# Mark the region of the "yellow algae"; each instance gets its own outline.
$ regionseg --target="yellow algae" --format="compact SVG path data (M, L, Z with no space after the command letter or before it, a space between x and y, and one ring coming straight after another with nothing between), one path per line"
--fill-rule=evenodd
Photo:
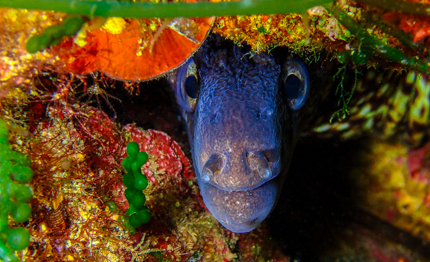
M113 18L108 18L104 25L103 25L102 29L105 30L110 33L115 35L118 34L122 33L125 28L126 28L128 24L123 18L115 17L111 17Z

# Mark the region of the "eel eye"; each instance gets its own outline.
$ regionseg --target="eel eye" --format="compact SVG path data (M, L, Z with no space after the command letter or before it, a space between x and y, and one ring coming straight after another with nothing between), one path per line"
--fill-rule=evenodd
M198 97L200 84L199 81L198 73L196 65L192 59L191 59L186 63L179 69L176 81L176 95L178 103L182 106L185 111L189 112L193 112L195 109Z
M198 78L194 75L189 75L186 79L184 85L185 91L189 98L193 99L197 99L199 89L199 85Z
M304 104L308 96L310 87L310 82L308 72L306 67L299 59L293 58L286 61L283 66L283 73L281 78L283 86L288 102L289 107L293 110L297 110L301 108Z

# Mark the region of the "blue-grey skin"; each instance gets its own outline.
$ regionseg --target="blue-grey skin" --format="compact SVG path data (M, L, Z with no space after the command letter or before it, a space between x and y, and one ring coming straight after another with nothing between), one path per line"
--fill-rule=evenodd
M203 199L207 207L217 220L228 229L237 233L249 232L258 226L274 208L281 191L294 146L297 123L297 111L292 110L288 103L296 103L287 99L282 83L285 73L288 68L287 64L279 65L271 55L264 53L252 56L247 51L221 39L216 36L210 36L194 57L170 76L178 103L187 127L196 175ZM194 74L200 79L198 99L189 98L183 87L187 77Z

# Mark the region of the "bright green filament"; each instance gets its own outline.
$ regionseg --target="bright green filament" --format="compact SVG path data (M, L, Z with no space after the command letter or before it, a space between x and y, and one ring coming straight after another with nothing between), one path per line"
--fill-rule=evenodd
M227 15L273 14L286 13L301 13L314 6L331 3L333 0L248 0L229 2L220 2L216 3L210 2L188 3L158 3L160 4L120 1L87 1L65 0L0 0L0 7L21 8L37 10L55 11L73 14L90 16L136 18L149 18L158 17L162 18L189 17L201 17Z

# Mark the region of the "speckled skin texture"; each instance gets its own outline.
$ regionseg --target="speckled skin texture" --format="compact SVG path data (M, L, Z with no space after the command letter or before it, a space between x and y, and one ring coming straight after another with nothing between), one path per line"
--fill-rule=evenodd
M294 146L297 117L297 112L293 112L288 108L284 91L280 86L280 80L282 73L282 62L265 53L252 56L245 47L241 48L216 36L210 36L194 57L200 82L200 89L194 111L184 110L183 101L177 91L181 88L180 74L184 73L184 68L178 70L177 75L172 78L178 102L181 106L183 116L187 125L197 179L205 204L218 221L231 231L239 233L251 231L261 223L273 209L279 196ZM211 176L202 179L202 174L208 165L212 171ZM258 169L266 165L265 173ZM183 66L188 67L189 63Z

